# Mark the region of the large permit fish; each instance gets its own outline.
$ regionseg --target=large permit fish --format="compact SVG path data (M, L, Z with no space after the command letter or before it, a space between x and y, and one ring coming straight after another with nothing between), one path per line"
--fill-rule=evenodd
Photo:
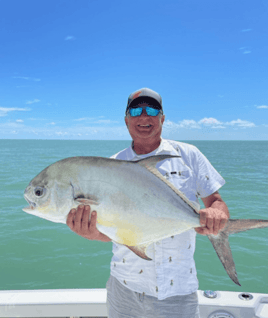
M125 245L140 257L150 261L153 257L152 249L148 247L155 242L200 226L198 210L194 203L188 200L185 195L168 182L156 168L156 164L164 160L176 160L176 156L164 155L158 155L135 161L118 160L100 157L72 157L61 160L47 167L34 178L24 192L24 196L30 205L22 210L26 212L53 222L66 223L67 216L70 210L82 203L91 205L93 209L97 211L97 229L109 237L114 242ZM256 228L268 227L268 220L244 220L240 219L234 220L230 219L224 229L216 235L207 235L211 242L228 275L236 284L240 285L228 241L229 234Z

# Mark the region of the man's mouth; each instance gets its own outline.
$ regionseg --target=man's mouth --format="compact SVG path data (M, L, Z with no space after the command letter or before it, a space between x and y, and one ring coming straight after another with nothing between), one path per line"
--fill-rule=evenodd
M143 125L139 124L138 127L147 128L149 128L153 125L147 124L148 125Z

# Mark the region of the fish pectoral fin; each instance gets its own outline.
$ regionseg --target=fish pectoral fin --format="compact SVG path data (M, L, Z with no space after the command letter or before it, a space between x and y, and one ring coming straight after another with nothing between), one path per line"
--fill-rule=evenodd
M98 202L91 199L82 198L78 198L76 199L75 200L75 201L81 203L79 204L92 205L99 205L99 204Z
M153 260L146 255L146 250L148 246L148 244L144 244L146 245L132 246L124 245L127 247L134 253L141 258L145 260L149 260L147 261Z

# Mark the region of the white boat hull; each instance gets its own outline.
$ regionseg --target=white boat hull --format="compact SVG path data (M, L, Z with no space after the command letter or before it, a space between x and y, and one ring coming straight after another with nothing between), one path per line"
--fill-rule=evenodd
M0 317L25 317L29 318L36 317L71 317L75 318L82 317L107 317L106 300L106 289L54 289L52 290L22 290L0 291ZM250 293L254 297L249 300L248 293L217 291L217 298L205 298L203 290L198 290L198 294L201 318L268 318L268 294ZM244 294L246 300L239 298L240 294Z

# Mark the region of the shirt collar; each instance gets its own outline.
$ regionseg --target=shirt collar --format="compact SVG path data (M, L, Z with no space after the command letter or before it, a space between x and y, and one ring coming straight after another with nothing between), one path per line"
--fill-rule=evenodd
M136 154L136 153L133 149L133 140L131 144L131 145L128 149L127 154L128 160L139 159L140 159L151 156L163 154L167 154L174 155L176 156L181 155L180 150L178 147L174 148L170 142L168 140L164 139L161 136L161 142L158 148L151 152L147 154L140 154L142 155Z

